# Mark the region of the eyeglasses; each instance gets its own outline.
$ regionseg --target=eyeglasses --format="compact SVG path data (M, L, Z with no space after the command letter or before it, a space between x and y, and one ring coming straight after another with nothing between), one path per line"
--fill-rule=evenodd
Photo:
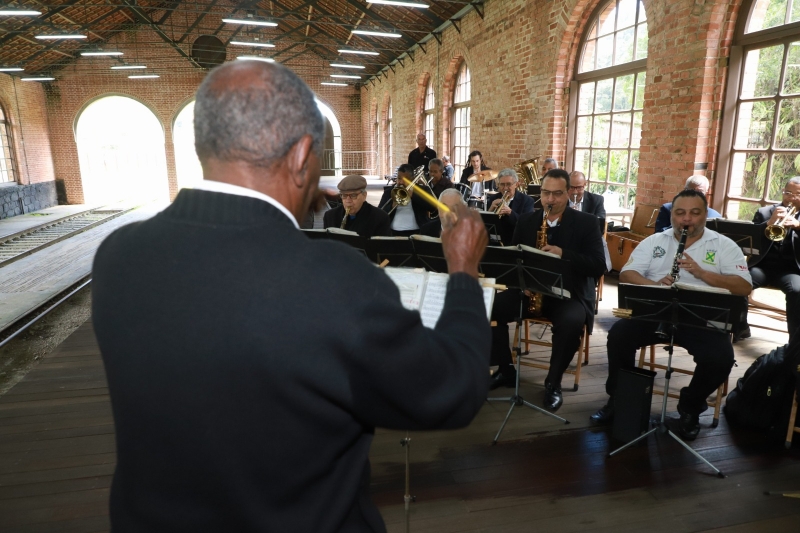
M512 187L516 184L513 181L512 182L508 182L502 183L503 182L498 182L498 187L504 187L502 188L508 187Z
M349 194L345 193L341 193L339 194L340 198L345 199L356 200L361 195L361 191L357 193L353 193Z
M557 190L559 191L551 191L542 189L541 191L541 195L542 197L553 196L554 198L558 198L562 197L565 193L565 191Z
M800 197L800 193L793 193L790 191L788 191L784 190L783 193L784 196L795 197Z
M585 186L570 186L569 189L572 190L581 191L585 190Z

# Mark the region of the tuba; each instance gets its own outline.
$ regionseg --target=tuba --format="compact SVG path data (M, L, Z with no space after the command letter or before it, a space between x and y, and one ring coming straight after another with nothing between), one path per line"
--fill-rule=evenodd
M547 230L548 226L547 222L552 206L548 205L545 210L541 227L537 233L536 248L541 249L548 245L547 238ZM535 317L539 317L542 315L543 303L543 293L532 293L530 297L528 312Z
M543 156L537 156L537 157L523 161L514 165L513 169L517 172L521 182L523 182L526 188L529 185L541 185L541 180L538 171L538 161Z
M793 205L781 219L772 225L768 225L765 230L765 235L769 240L777 242L783 241L785 239L787 231L784 225L787 220L794 215L797 210Z

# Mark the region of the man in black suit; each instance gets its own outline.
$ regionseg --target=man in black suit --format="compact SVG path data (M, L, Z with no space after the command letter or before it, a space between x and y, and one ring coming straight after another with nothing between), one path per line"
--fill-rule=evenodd
M534 211L535 200L518 189L519 178L516 172L510 168L499 171L496 181L499 194L490 196L487 202L489 206L488 211L495 212L500 215L499 224L499 236L503 244L510 244L520 215ZM508 198L502 208L504 196Z
M569 206L574 209L593 215L599 218L606 219L606 214L604 207L604 196L595 194L585 190L586 184L586 179L584 174L580 171L574 171L569 174L570 185L568 190L569 196Z
M420 166L424 166L427 173L429 169L429 162L437 157L436 151L427 146L427 138L423 133L419 133L416 138L418 148L412 150L409 154L407 163L412 166L412 170Z
M339 182L338 187L342 204L325 212L323 218L324 228L341 228L344 220L344 229L356 232L363 237L369 238L373 236L391 236L390 222L389 217L384 211L373 206L366 201L367 195L367 183L365 177L358 175L348 175Z
M414 168L410 165L405 164L398 166L396 186L385 186L383 195L378 205L382 209L387 212L390 219L390 227L394 236L408 236L419 233L420 228L431 220L434 208L418 195L414 193L413 187L407 191L411 202L403 206L395 203L391 192L395 187L404 188L414 181ZM426 189L429 194L433 194L427 185L419 183L417 185Z
M376 425L400 430L465 427L485 402L490 331L477 269L488 239L479 216L462 207L446 221L442 241L450 275L441 318L434 330L423 327L419 313L403 308L396 285L357 251L339 242L307 239L297 226L317 195L325 127L311 90L290 70L277 64L244 61L226 63L207 74L197 91L194 117L195 143L205 180L195 189L183 189L171 205L151 219L121 227L103 242L95 257L93 273L93 320L107 375L116 432L117 463L110 494L110 523L114 531L289 531L293 532L386 531L382 519L369 494L370 472L368 453Z
M754 288L770 285L778 288L786 295L786 309L788 330L790 335L800 327L800 233L797 213L789 218L785 216L792 206L800 210L800 177L793 177L784 186L782 204L759 208L753 219L753 223L765 227L772 225L785 218L783 225L786 230L786 237L781 241L774 241L764 238L765 248L757 255L751 256L749 266Z
M566 287L572 298L562 299L544 296L543 315L553 322L550 368L545 383L545 406L552 410L558 409L563 402L561 387L561 379L578 349L584 324L592 328L594 317L595 282L605 271L605 261L601 236L596 217L568 208L568 173L560 169L547 171L543 178L541 192L544 205L551 207L547 222L547 245L542 249L569 261L572 284ZM514 385L516 377L511 361L508 326L519 314L520 298L524 299L523 308L527 310L529 299L513 289L497 294L491 318L498 324L492 328L492 358L499 363L499 369L491 376L491 388ZM517 224L512 243L536 247L537 234L542 225L544 213L542 209L521 216Z

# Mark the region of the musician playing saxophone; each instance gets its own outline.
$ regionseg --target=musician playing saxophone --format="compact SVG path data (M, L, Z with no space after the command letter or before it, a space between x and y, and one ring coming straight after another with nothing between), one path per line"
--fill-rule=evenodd
M391 236L389 216L383 211L373 206L367 202L367 181L362 175L348 175L338 183L339 195L343 204L325 212L323 219L324 228L334 227L354 231L363 237L382 236Z
M534 211L535 200L523 192L518 190L519 178L514 169L506 168L499 172L496 180L499 194L490 196L488 200L489 206L489 211L500 215L499 226L499 234L501 241L505 244L510 244L520 215Z
M679 268L680 282L693 285L723 288L736 295L746 296L752 290L751 279L741 248L730 239L705 227L708 209L705 194L694 190L683 190L674 198L671 213L672 229L652 235L641 242L635 249L620 274L620 282L641 285L671 286L675 280L670 274L676 261ZM684 348L692 355L697 366L689 386L681 389L678 410L681 416L679 430L685 440L694 440L699 432L699 415L707 409L706 399L727 377L732 367L734 358L733 349L727 333L694 328L678 328L674 343ZM635 352L641 347L660 342L655 332L659 323L625 319L615 323L609 332L607 342L609 369L606 390L610 397L608 403L590 418L594 423L609 423L615 415L613 398L620 369L634 367ZM683 254L677 254L681 231L685 228L688 233Z
M606 271L602 239L596 217L567 207L569 177L567 172L561 169L547 171L542 180L541 198L545 207L550 206L550 212L545 223L548 243L543 249L568 261L571 283L563 287L570 292L570 298L561 299L544 295L542 315L553 322L550 367L545 383L545 408L557 410L563 403L561 388L562 377L578 349L584 324L592 331L596 280ZM512 289L497 294L491 317L498 324L493 328L492 358L499 366L491 378L491 387L513 386L516 377L510 354L508 323L515 320L519 313L521 298L525 311L529 306L529 297ZM537 247L537 233L543 225L543 209L519 215L511 243Z

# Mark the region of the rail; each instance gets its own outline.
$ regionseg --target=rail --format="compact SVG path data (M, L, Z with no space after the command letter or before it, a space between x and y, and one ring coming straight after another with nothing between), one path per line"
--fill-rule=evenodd
M337 175L352 174L363 174L372 175L376 174L378 163L378 154L374 151L339 151L331 149L327 149L323 151L322 166L321 171L335 171Z

